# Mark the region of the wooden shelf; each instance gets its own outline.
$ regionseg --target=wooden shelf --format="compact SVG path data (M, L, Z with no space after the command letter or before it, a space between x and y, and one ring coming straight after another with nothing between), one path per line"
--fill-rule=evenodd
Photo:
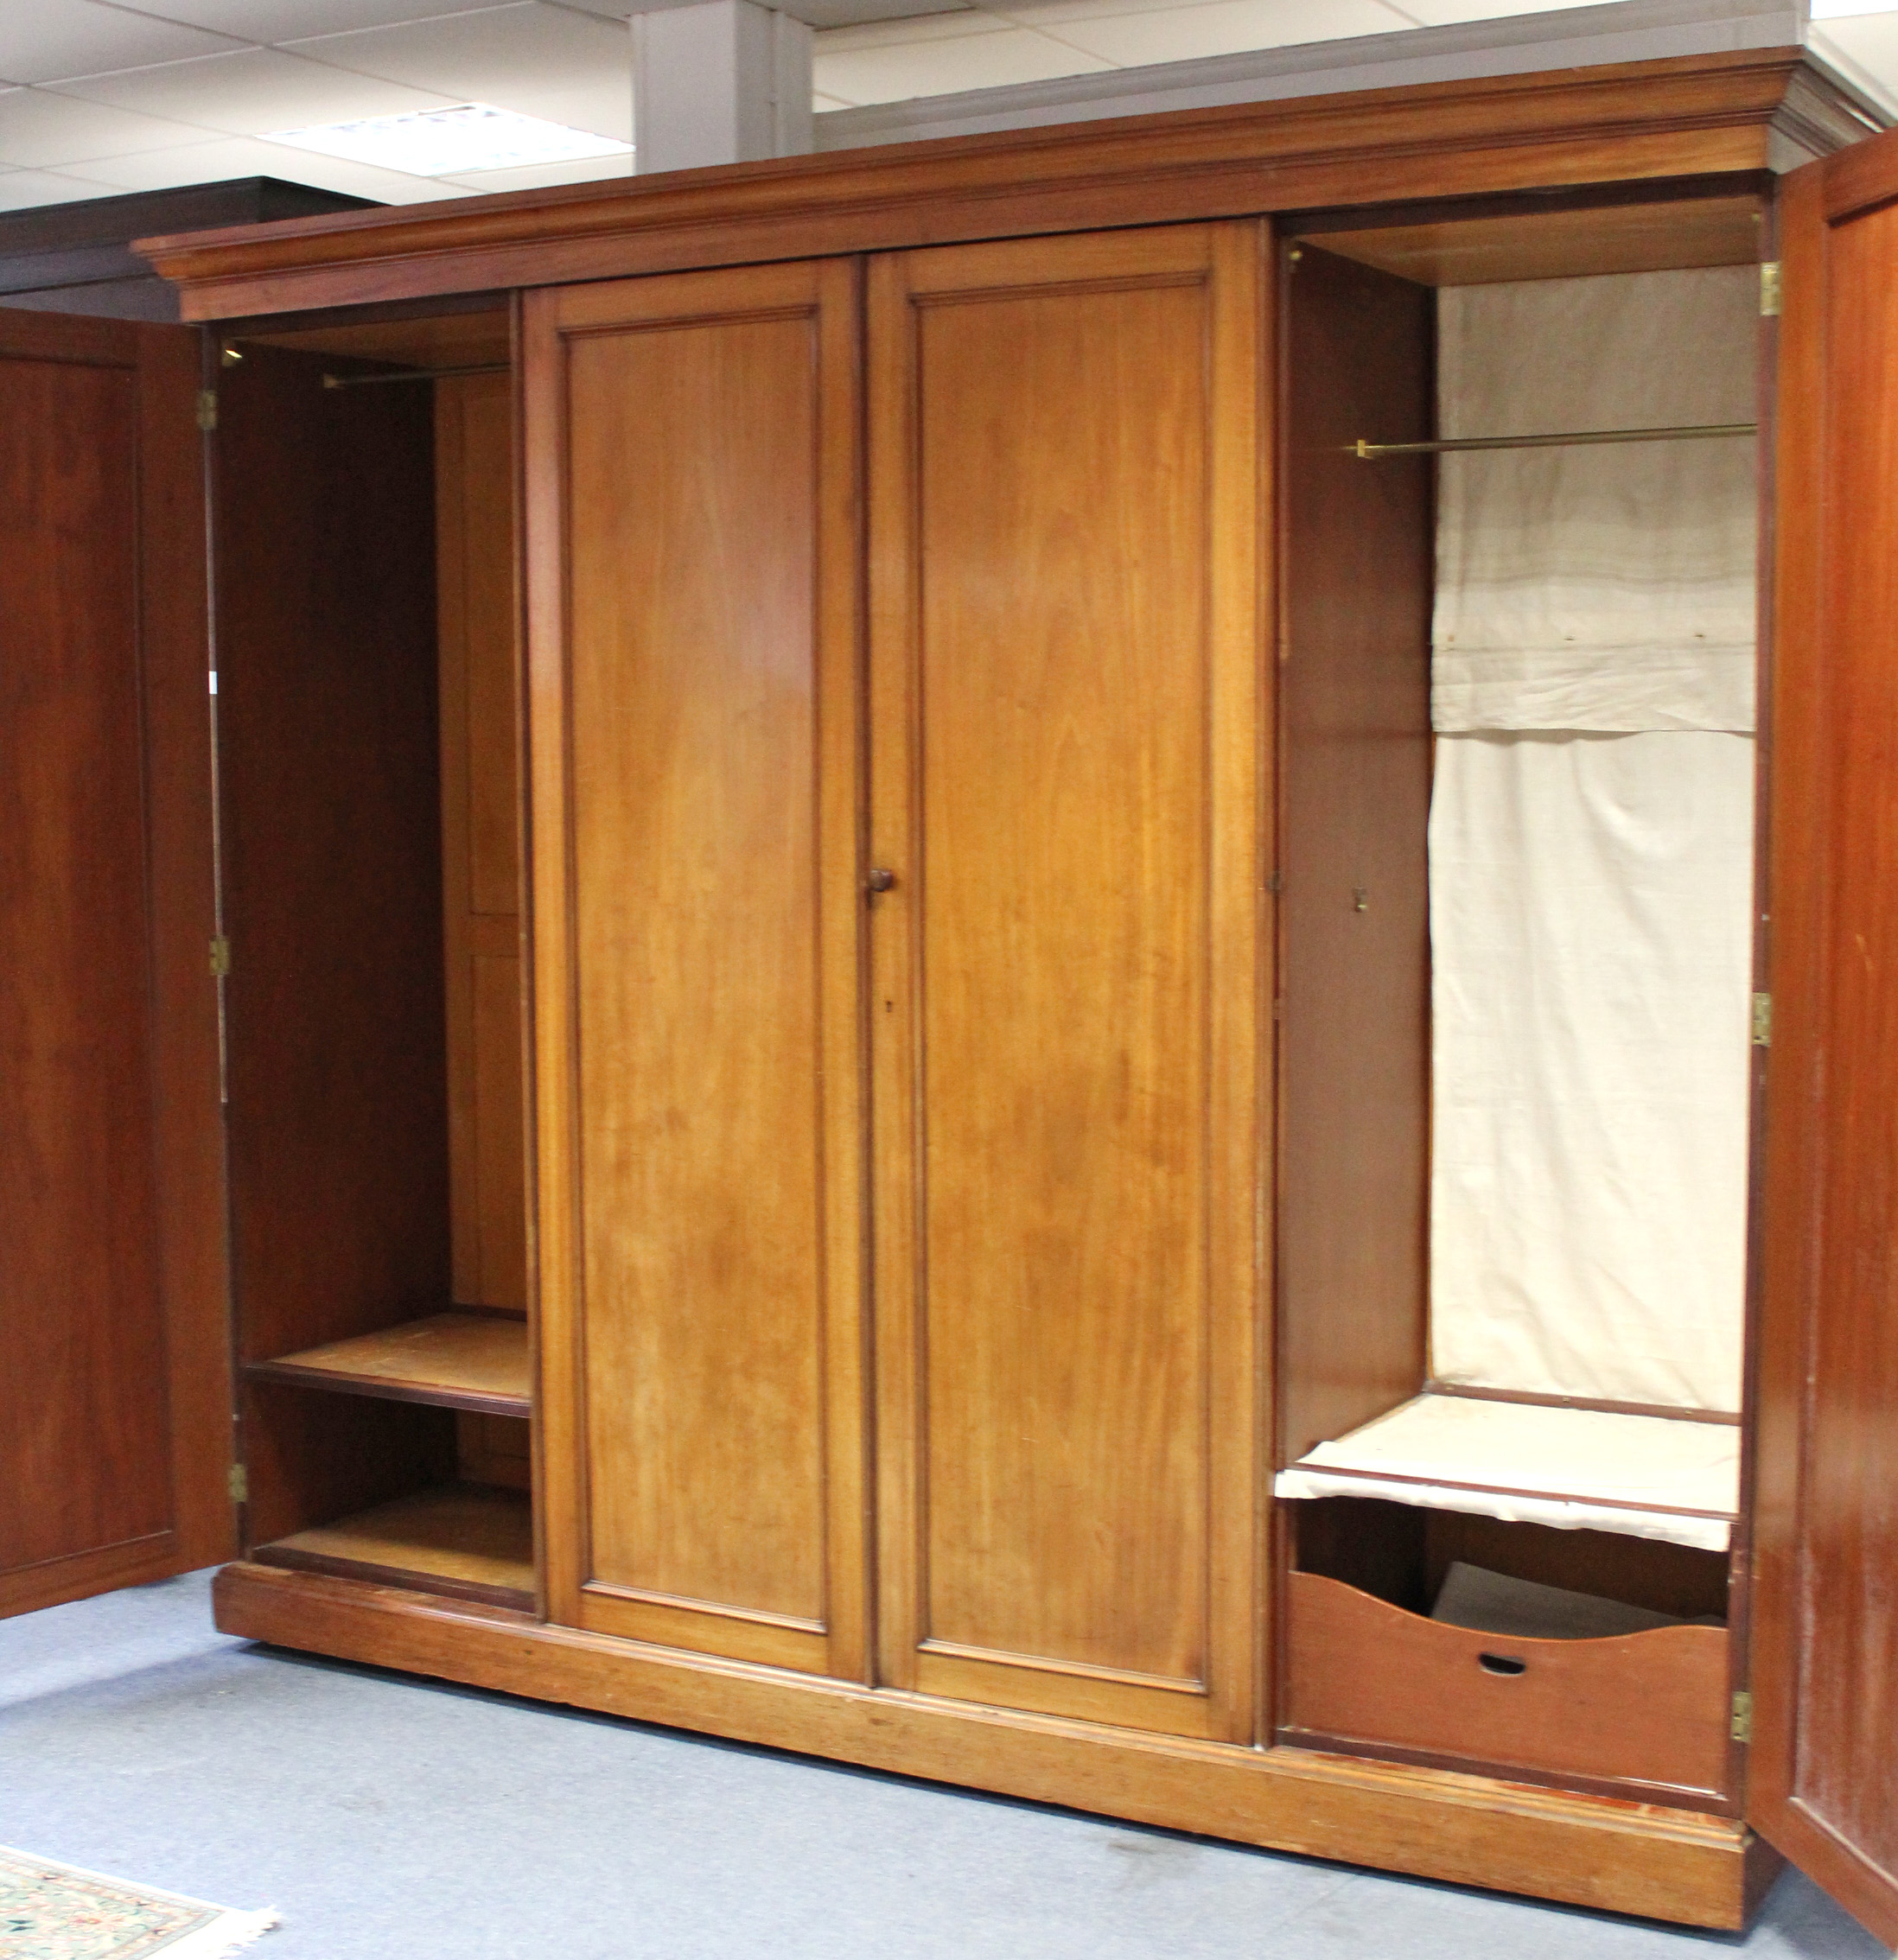
M531 1611L535 1597L531 1505L525 1493L487 1486L452 1484L427 1490L253 1550L249 1556L256 1562L439 1594L495 1606Z
M422 1403L487 1415L527 1417L531 1410L527 1333L525 1321L500 1315L449 1311L245 1367L246 1378L371 1397Z

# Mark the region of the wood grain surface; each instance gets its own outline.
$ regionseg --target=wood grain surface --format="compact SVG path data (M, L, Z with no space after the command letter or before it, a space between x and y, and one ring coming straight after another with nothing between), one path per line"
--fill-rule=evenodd
M320 378L334 359L258 347L221 376L216 511L226 902L232 970L227 984L232 1238L239 1360L264 1360L436 1311L450 1296L432 413L426 390L325 391ZM274 1537L403 1491L438 1445L421 1411L344 1410L337 1398L252 1386L247 1442L254 1537Z
M659 1641L855 1674L864 1667L857 563L857 352L854 270L834 264L580 290L529 305L530 493L554 565L532 571L540 1051L544 1255L541 1276L554 1613Z
M534 1576L530 1505L521 1493L473 1485L454 1484L433 1487L325 1524L311 1527L255 1550L251 1556L263 1565L422 1588L485 1603L526 1608L532 1601Z
M228 1454L229 1365L224 1353L214 993L204 960L211 929L203 585L189 550L203 510L192 413L194 337L175 329L9 314L0 324L0 1362L12 1408L0 1436L0 1613L18 1612L215 1559L233 1548L233 1519L221 1484Z
M959 250L879 262L872 272L873 859L897 878L874 913L883 1666L888 1679L931 1691L1191 1733L1239 1734L1250 1724L1256 1285L1258 651L1257 230L1235 226Z
M454 202L453 209L386 208L351 221L304 220L270 228L141 241L141 249L163 275L180 282L185 317L209 320L315 307L976 239L1365 203L1765 169L1787 155L1820 156L1865 134L1833 83L1786 48L1375 90L884 147Z
M1474 1776L1279 1748L1264 1751L961 1703L683 1653L666 1654L597 1635L373 1587L245 1565L227 1568L216 1582L217 1622L224 1632L701 1732L1240 1842L1692 1925L1737 1930L1759 1870L1750 1836L1735 1822L1659 1806L1584 1797Z
M1761 1317L1754 1680L1759 1724L1748 1812L1784 1851L1888 1941L1898 1940L1898 1788L1891 1755L1898 1715L1898 1059L1889 979L1898 956L1898 830L1890 784L1898 744L1898 469L1889 436L1898 410L1898 142L1869 143L1837 181L1815 168L1793 178L1782 209L1784 283L1774 716L1773 1043L1768 1080L1769 1148Z
M513 487L513 395L511 375L450 378L434 383L440 681L441 768L453 1295L462 1304L525 1308L527 1301L525 1168L522 1098L523 1027L520 966L520 890Z
M1725 1782L1729 1715L1726 1629L1685 1626L1598 1640L1524 1640L1440 1624L1327 1576L1299 1571L1287 1575L1285 1740L1325 1737L1324 1746L1389 1747L1485 1765L1637 1785L1651 1800L1721 1795Z
M1430 1014L1427 833L1430 788L1430 654L1434 571L1434 508L1430 461L1416 457L1367 467L1346 450L1370 430L1397 430L1387 441L1428 438L1435 417L1435 303L1430 290L1306 243L1286 248L1283 263L1281 729L1283 1003L1278 1306L1279 1463L1290 1463L1419 1392L1426 1368Z
M525 1321L497 1314L444 1313L247 1365L249 1378L423 1403L494 1416L524 1417L530 1412L531 1385L527 1330Z
M1751 263L1761 257L1762 196L1755 192L1480 217L1444 214L1434 220L1354 231L1327 229L1315 241L1332 252L1428 286L1458 285Z

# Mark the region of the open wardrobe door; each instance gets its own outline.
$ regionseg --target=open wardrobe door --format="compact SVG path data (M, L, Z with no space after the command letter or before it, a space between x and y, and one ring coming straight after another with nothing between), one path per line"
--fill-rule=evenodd
M1783 189L1777 461L1775 784L1772 820L1770 1063L1758 1434L1754 1729L1748 1817L1757 1829L1888 1943L1898 1942L1898 136L1884 135L1792 175Z
M216 989L207 970L215 918L197 334L191 329L0 310L0 1616L213 1563L233 1550Z

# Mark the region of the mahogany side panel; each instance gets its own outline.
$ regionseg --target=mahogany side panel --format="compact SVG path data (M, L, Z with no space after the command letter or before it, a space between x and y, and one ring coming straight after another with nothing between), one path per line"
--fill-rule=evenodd
M0 1362L12 1410L0 1436L0 1612L19 1612L220 1556L233 1537L222 1471L228 1460L228 1370L224 1359L213 992L204 961L209 938L208 718L204 676L202 590L189 558L168 591L171 557L201 511L194 423L195 336L111 322L10 315L0 326Z
M216 523L226 902L232 970L227 984L232 1237L239 1360L264 1360L439 1311L450 1296L432 420L426 392L411 388L324 390L320 377L334 359L258 347L220 377ZM253 1534L278 1535L397 1492L442 1446L424 1410L342 1411L341 1398L252 1389L252 1407L274 1417L249 1425Z
M1278 1339L1281 1463L1354 1428L1418 1391L1425 1370L1430 1002L1426 838L1430 788L1430 656L1434 562L1432 476L1426 459L1356 460L1348 445L1375 430L1386 441L1428 438L1434 426L1435 296L1429 289L1305 244L1287 248L1284 283L1281 660L1282 1079Z
M1757 1477L1755 1688L1759 1729L1748 1813L1782 1849L1887 1941L1898 1939L1898 1789L1891 1754L1898 1724L1898 1032L1891 1011L1891 975L1898 966L1898 822L1891 788L1898 753L1898 469L1888 434L1898 414L1898 138L1864 144L1846 169L1811 168L1790 180L1782 212L1783 291L1774 723L1773 1002Z

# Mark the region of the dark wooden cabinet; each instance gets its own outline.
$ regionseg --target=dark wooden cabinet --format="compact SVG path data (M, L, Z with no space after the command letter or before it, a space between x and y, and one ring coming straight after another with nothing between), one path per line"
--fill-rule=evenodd
M1783 1852L1898 1938L1898 1617L1891 1610L1898 1318L1884 1271L1895 1162L1882 973L1890 955L1887 521L1898 156L1793 51L1392 91L773 163L150 244L222 357L213 464L230 1082L231 1282L249 1496L242 1557L217 1583L220 1625L277 1643L1246 1842L1710 1926L1740 1926ZM1762 430L1740 528L1760 536L1761 714L1688 724L1760 789L1758 906L1723 925L1756 1001L1733 988L1733 1211L1731 1394L1550 1390L1434 1373L1432 799L1445 773L1430 691L1444 465L1360 446L1437 441L1446 290L1714 273ZM1418 1403L1572 1456L1568 1484L1323 1456ZM124 1242L200 1229L161 1192L123 1212ZM73 1015L97 977L60 961L52 908L46 989ZM215 996L195 972L193 995L124 1040L166 1040ZM111 1323L149 1380L151 1312ZM137 799L90 844L129 850Z
M217 1009L207 970L215 929L201 474L194 407L198 379L197 336L182 328L0 313L0 1362L14 1387L0 1439L0 1612L17 1612L228 1556L237 1540L226 1479L231 1455Z

